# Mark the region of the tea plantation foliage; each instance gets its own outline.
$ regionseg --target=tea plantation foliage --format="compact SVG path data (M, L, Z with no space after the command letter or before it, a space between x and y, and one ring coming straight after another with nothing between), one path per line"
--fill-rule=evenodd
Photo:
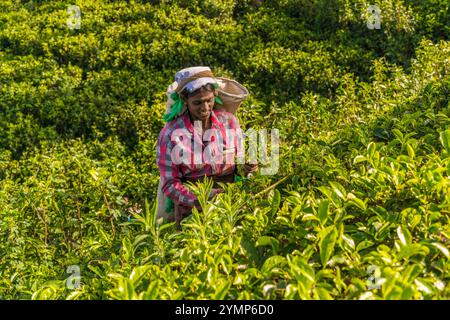
M376 1L320 0L229 0L117 1L95 0L52 1L4 0L0 1L0 299L450 299L450 103L450 14L447 0ZM232 77L247 86L252 93L238 113L243 128L281 130L280 167L276 176L257 176L229 186L225 192L209 202L203 199L211 185L203 184L196 187L204 209L183 221L183 232L176 232L174 225L155 222L155 197L159 174L155 161L155 146L165 110L165 91L177 70L192 65L209 65L218 76ZM78 5L81 10L81 28L68 28L68 5ZM381 29L366 27L371 3L381 8ZM69 266L80 268L81 286L67 285L77 283Z

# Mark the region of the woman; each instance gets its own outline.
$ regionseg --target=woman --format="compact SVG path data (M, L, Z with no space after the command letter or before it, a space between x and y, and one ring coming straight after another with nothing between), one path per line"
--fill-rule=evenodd
M201 210L197 197L183 184L187 182L194 182L210 176L215 184L209 198L222 191L218 187L218 182L233 182L236 166L233 161L224 160L231 158L223 155L231 151L235 157L242 151L239 147L236 136L229 132L239 132L240 128L238 120L233 114L224 110L222 101L218 96L219 83L208 67L191 67L179 71L175 76L175 81L167 90L168 99L167 112L164 118L166 124L159 136L157 146L157 163L160 170L160 185L162 193L174 202L174 216L161 214L159 210L158 215L171 220L175 219L178 229L182 219L191 213L194 206ZM258 170L257 165L244 164L244 169L247 174ZM222 110L214 107L220 106Z

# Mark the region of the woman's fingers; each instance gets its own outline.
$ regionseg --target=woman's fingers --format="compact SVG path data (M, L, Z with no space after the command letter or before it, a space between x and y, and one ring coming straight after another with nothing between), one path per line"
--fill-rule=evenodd
M258 164L244 164L244 169L247 174L250 173L256 172L258 169Z

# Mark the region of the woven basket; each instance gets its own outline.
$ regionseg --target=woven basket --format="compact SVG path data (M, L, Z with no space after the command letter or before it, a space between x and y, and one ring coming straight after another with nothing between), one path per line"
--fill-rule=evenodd
M221 99L223 103L222 105L218 104L214 105L216 109L223 110L234 114L237 110L243 101L248 97L249 93L247 89L242 85L236 81L228 78L216 77L219 84L218 95Z

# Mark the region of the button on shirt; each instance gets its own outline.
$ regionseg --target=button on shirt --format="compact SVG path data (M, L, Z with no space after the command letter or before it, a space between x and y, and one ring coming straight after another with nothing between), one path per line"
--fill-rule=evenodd
M238 120L233 114L222 110L213 110L210 117L211 121L211 129L202 132L200 120L193 124L190 119L188 112L167 123L158 137L156 162L159 167L163 193L179 205L193 207L197 198L182 182L182 178L198 178L204 176L220 176L232 174L235 169L235 157L242 157L243 146L242 141L242 135Z

